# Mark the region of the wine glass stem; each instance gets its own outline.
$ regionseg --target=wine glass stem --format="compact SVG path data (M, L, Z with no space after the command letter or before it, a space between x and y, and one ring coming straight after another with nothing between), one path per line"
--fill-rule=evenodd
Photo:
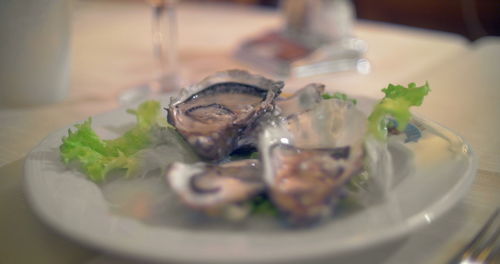
M158 79L159 88L160 92L171 91L177 89L178 81L177 75L178 71L177 37L176 0L164 0L162 1L158 1L153 7L153 23L152 27L153 35L154 54L159 65L160 75Z

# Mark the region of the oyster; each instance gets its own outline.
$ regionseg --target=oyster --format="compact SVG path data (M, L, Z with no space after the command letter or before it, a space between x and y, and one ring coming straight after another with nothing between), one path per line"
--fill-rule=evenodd
M321 101L313 109L294 115L277 125L268 127L261 136L259 145L263 161L264 177L272 199L275 204L286 217L291 224L299 225L308 224L325 216L331 214L333 204L342 187L350 177L362 169L364 153L363 141L366 130L366 117L350 103L335 99Z
M296 115L311 109L317 105L322 99L322 95L324 91L325 86L323 84L315 83L311 83L300 89L288 98L276 101L277 111L282 118L287 118L293 115Z
M209 160L220 160L236 149L244 145L252 144L251 137L247 137L254 129L258 121L264 114L273 110L275 98L279 95L284 84L280 81L275 81L240 70L231 70L220 72L206 78L199 83L182 90L179 96L171 100L168 110L168 120L195 150L200 157Z
M190 207L204 212L209 215L216 216L232 210L233 216L229 216L231 218L240 218L233 215L238 211L239 216L242 217L248 213L243 210L237 210L238 203L244 202L263 191L265 187L265 185L261 177L262 173L259 160L253 159L249 159L230 162L220 165L213 165L205 163L198 163L191 165L178 162L171 164L166 174L167 181L171 187L178 195L181 199L183 203Z

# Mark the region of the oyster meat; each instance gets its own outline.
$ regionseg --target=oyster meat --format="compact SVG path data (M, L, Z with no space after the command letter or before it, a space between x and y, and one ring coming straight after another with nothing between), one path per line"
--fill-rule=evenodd
M254 159L241 160L225 163L221 165L214 165L206 163L198 163L190 165L178 162L171 164L166 173L167 181L171 187L178 195L183 203L191 208L199 210L213 216L217 216L226 213L230 210L237 211L238 204L246 201L262 192L265 186L261 176L262 172L259 160Z
M286 217L289 223L296 225L302 225L312 223L326 215L331 215L333 205L342 186L356 173L360 172L363 166L364 149L363 140L366 130L366 117L349 102L333 99L321 101L312 109L290 117L279 124L265 129L260 139L259 147L261 152L264 171L264 177L272 199L275 204Z
M275 81L240 70L231 70L220 72L206 78L199 83L182 90L178 97L172 99L168 109L168 120L194 149L199 156L207 160L221 160L234 150L242 146L254 143L248 135L252 133L259 119L266 113L273 111L275 104L275 98L279 95L284 84L280 81Z

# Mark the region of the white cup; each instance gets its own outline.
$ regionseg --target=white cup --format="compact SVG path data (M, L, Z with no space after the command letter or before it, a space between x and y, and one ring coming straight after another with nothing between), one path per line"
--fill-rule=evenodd
M52 103L64 99L68 94L70 64L69 59L71 18L70 20L71 0L0 0L0 106L15 105L30 105Z

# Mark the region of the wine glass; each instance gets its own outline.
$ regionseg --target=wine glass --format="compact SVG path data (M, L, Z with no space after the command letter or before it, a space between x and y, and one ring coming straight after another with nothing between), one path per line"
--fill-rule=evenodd
M180 86L180 81L178 69L179 67L177 47L177 25L176 8L178 0L146 0L152 6L152 34L153 52L157 65L157 72L155 77L149 83L126 90L119 97L120 104L130 104L159 95L177 90Z

